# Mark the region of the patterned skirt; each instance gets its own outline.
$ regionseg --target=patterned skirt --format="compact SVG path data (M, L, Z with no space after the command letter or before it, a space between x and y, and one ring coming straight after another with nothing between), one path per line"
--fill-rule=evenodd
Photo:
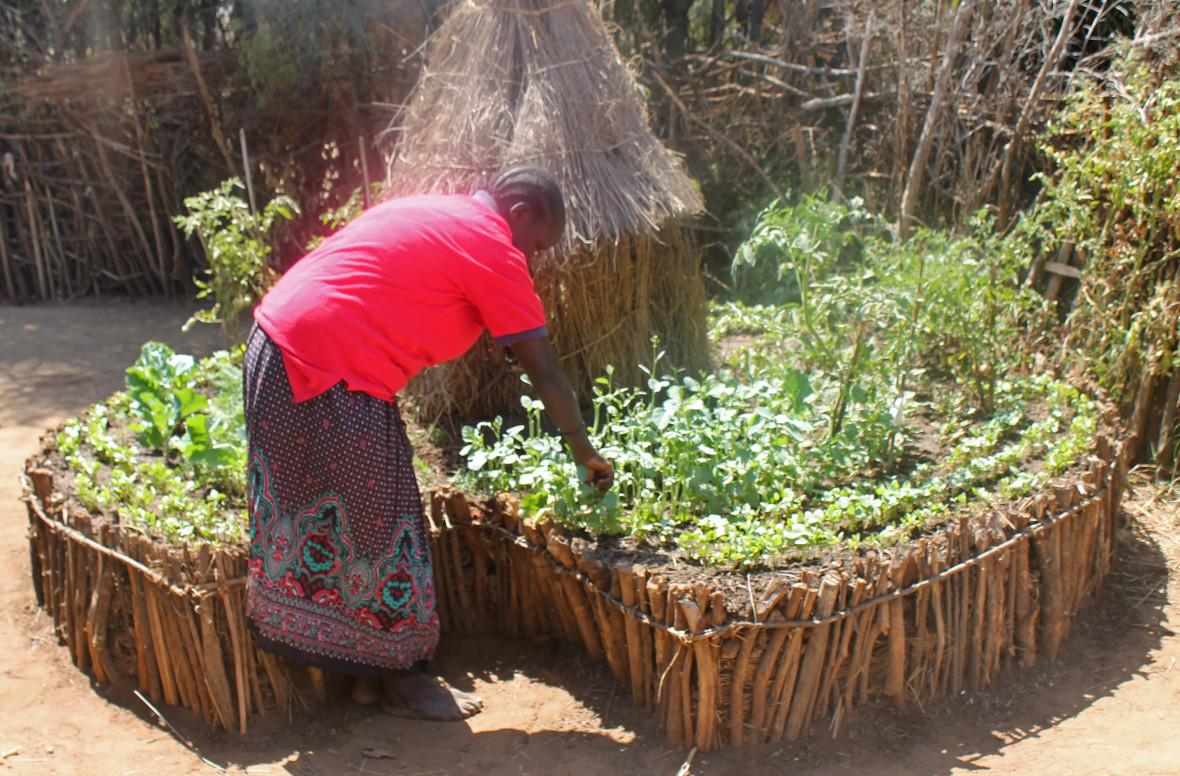
M397 404L344 388L344 382L310 400L294 404L279 347L256 325L249 336L244 367L244 399L249 452L247 491L250 516L250 551L247 614L260 648L305 665L355 675L388 676L432 657L439 635L430 557L429 531L412 464L412 451Z

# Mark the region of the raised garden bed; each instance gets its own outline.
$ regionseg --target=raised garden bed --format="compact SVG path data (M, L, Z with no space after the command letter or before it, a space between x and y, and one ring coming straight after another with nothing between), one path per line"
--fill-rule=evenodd
M1057 656L1074 616L1085 607L1110 569L1117 539L1116 516L1126 470L1108 412L1086 458L1037 494L957 516L896 547L843 552L758 573L708 573L606 540L592 542L520 513L516 499L503 495L485 502L445 489L428 492L436 588L444 633L562 637L583 645L591 657L604 658L635 701L659 716L671 745L707 749L798 738L817 720L828 718L836 729L849 709L882 700L902 707L989 685L1001 670ZM29 460L26 473L32 568L38 603L50 614L76 665L102 682L130 682L154 700L187 707L226 729L245 731L251 714L287 709L308 685L312 694L323 693L323 677L258 652L244 623L245 548L235 544L179 550L75 507L51 436L41 454Z

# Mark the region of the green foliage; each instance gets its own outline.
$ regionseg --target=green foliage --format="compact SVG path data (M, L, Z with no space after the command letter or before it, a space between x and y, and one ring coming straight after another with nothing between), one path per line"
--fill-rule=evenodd
M841 267L847 267L859 257L865 236L883 233L888 227L883 221L866 210L861 200L853 199L846 205L830 202L824 193L807 194L796 205L785 205L777 200L761 211L749 236L738 248L731 268L737 298L749 303L807 305L807 291L810 286L829 277Z
M84 506L98 513L118 512L121 524L154 533L177 544L197 540L234 542L242 537L241 511L245 477L245 439L241 403L241 350L220 352L198 364L191 356L179 355L159 343L146 343L136 364L127 370L127 389L65 424L58 436L58 447L74 474L76 491Z
M345 202L338 207L329 209L320 216L320 221L333 233L349 223L363 212L365 199L363 187L353 191ZM370 187L370 202L379 202L385 187L383 183L372 183ZM306 247L308 251L315 249L326 237L315 237Z
M625 532L655 544L672 544L709 564L745 567L839 543L883 543L901 539L965 504L1024 495L1075 463L1092 442L1098 415L1092 400L1049 376L1021 376L1012 341L1039 309L1013 282L1018 251L991 236L985 219L966 237L924 232L898 246L870 227L856 233L856 253L840 256L853 241L819 232L824 217L852 223L825 202L822 219L794 210L810 224L811 258L790 223L752 250L752 269L795 290L767 289L785 304L724 303L713 308L714 337L744 336L747 345L724 354L724 369L709 375L661 374L658 351L643 387L615 386L610 369L598 382L588 426L594 445L616 465L615 487L605 495L585 485L559 438L544 434L542 403L523 397L524 423L508 426L500 419L463 429L464 487L488 491L515 490L526 513L552 516L562 524L596 533ZM64 428L58 443L75 471L79 495L92 509L118 509L121 517L179 540L240 535L231 509L244 491L245 452L241 400L240 351L199 362L150 342L128 374L128 390ZM912 448L920 411L927 436L936 417L939 455L927 462ZM134 417L135 440L113 419L121 413ZM147 461L139 444L166 454Z
M749 385L727 376L650 378L646 390L613 387L607 377L599 383L590 430L593 443L616 465L615 489L604 495L585 485L556 438L541 433L541 404L526 397L527 424L504 428L500 419L463 429L468 470L461 481L473 489L520 492L522 509L531 514L550 514L562 524L597 534L625 532L658 543L672 543L709 564L745 566L769 562L792 551L838 543L885 542L908 536L908 531L944 516L952 506L974 500L1023 495L1078 460L1094 436L1097 412L1092 400L1048 377L1001 380L997 386L998 415L972 428L973 411L947 420L955 436L943 461L919 466L907 476L864 478L874 439L853 422L833 437L806 374L790 370ZM1019 464L1039 454L1049 462L1044 472L1024 473ZM1047 416L1034 420L1033 407L1048 405Z
M167 346L156 342L149 342L142 347L140 358L126 371L127 394L131 400L130 413L138 419L132 423L132 429L140 433L140 440L151 449L168 457L178 453L190 462L204 464L214 468L228 466L234 462L240 449L232 442L219 441L218 427L228 427L231 417L224 412L212 417L207 411L210 406L209 398L197 391L201 386L195 360L192 356L173 353ZM218 373L224 382L233 379L227 374Z
M1027 255L1017 243L995 234L993 218L980 213L973 221L971 234L956 237L943 232L921 229L906 243L889 245L887 267L879 286L893 286L887 293L900 297L905 307L912 311L909 328L893 346L908 354L925 353L936 366L953 376L980 408L989 413L994 410L996 384L1003 374L1021 368L1025 350L1019 344L1023 333L1047 326L1048 314L1043 298L1020 284L1020 277L1027 264Z
M259 108L265 108L272 102L283 103L292 94L304 94L333 82L336 88L360 87L356 82L372 76L388 65L390 58L374 46L387 24L396 27L398 7L375 0L354 0L344 3L327 0L301 0L295 3L284 0L249 0L249 18L235 25L238 43L238 66ZM424 3L424 8L431 8L434 3Z
M1043 191L1037 205L1019 225L1018 236L1027 245L1051 257L1065 244L1082 254L1086 267L1068 327L1098 379L1116 401L1130 401L1144 369L1168 373L1180 357L1176 327L1180 287L1175 281L1180 248L1180 81L1161 77L1140 55L1128 54L1116 61L1104 78L1082 81L1043 139L1042 149L1056 165L1053 174L1041 176Z
M911 377L932 366L953 375L985 412L991 412L998 375L1018 367L1021 349L1012 347L1022 330L1045 321L1044 301L1018 283L1027 256L1017 246L994 235L993 220L980 214L965 237L921 229L910 240L899 242L881 219L868 214L857 200L846 206L828 202L823 194L813 194L794 207L764 209L750 239L739 248L734 263L737 298L716 322L722 332L738 331L743 301L774 305L775 319L758 345L771 345L757 366L761 369L782 358L834 377L840 387L830 420L833 433L838 432L850 404L892 395L890 401L904 403Z
M186 324L186 328L196 321L221 324L236 344L242 341L238 320L241 313L258 302L267 288L266 259L271 247L264 240L278 217L291 219L297 208L293 200L283 196L276 197L267 204L260 215L252 213L249 204L233 192L245 188L239 179L225 180L217 189L184 199L189 214L173 218L189 238L195 233L201 241L209 266L206 279L196 279L200 298L213 297L214 305L210 310L199 312Z
M505 428L499 420L463 430L470 487L520 492L525 512L551 512L561 523L595 533L623 531L659 543L670 542L711 564L756 565L793 551L838 543L893 541L944 515L957 504L1027 492L1077 460L1092 440L1097 412L1091 400L1049 377L1004 377L1021 372L1020 334L1044 315L1040 299L1017 284L1023 254L992 235L992 223L982 216L966 237L925 231L904 243L895 242L883 222L859 208L835 205L817 194L794 207L769 207L735 261L736 299L713 307L713 337L723 349L724 371L704 376L650 374L644 388L615 387L608 376L600 379L593 405L592 440L616 465L615 491L604 496L581 484L556 440L541 433L539 404L526 399L527 424ZM940 462L906 463L917 411L943 423ZM1034 457L1046 462L1042 472L1023 473L1020 465Z

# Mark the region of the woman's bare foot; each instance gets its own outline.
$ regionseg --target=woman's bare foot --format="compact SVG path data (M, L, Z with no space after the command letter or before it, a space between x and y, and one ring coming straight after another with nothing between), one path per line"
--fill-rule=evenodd
M433 677L423 674L416 673L411 676L382 679L381 707L386 713L397 716L446 721L460 720L473 716L482 710L482 699L474 695L449 688Z

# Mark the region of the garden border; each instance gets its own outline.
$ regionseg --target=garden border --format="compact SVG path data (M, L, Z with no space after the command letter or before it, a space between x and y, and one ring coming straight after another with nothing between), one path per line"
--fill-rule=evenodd
M740 606L704 578L685 584L652 567L598 561L592 545L550 522L520 516L515 498L504 494L481 503L460 492L427 492L435 583L443 632L562 638L581 644L593 659L603 657L635 702L658 716L672 746L708 749L798 738L816 721L827 717L836 731L848 709L882 699L901 707L987 686L1003 669L1056 657L1071 623L1109 572L1117 542L1116 515L1125 482L1128 450L1104 423L1086 459L1040 494L952 520L916 540L892 548L843 554L761 575ZM325 676L258 651L245 622L246 549L239 545L175 549L103 519L70 511L68 498L54 488L51 436L43 451L26 463L25 493L30 522L31 566L38 604L50 615L76 666L103 682L132 682L155 702L187 707L225 730L246 732L250 714L289 713L296 702L326 698Z

